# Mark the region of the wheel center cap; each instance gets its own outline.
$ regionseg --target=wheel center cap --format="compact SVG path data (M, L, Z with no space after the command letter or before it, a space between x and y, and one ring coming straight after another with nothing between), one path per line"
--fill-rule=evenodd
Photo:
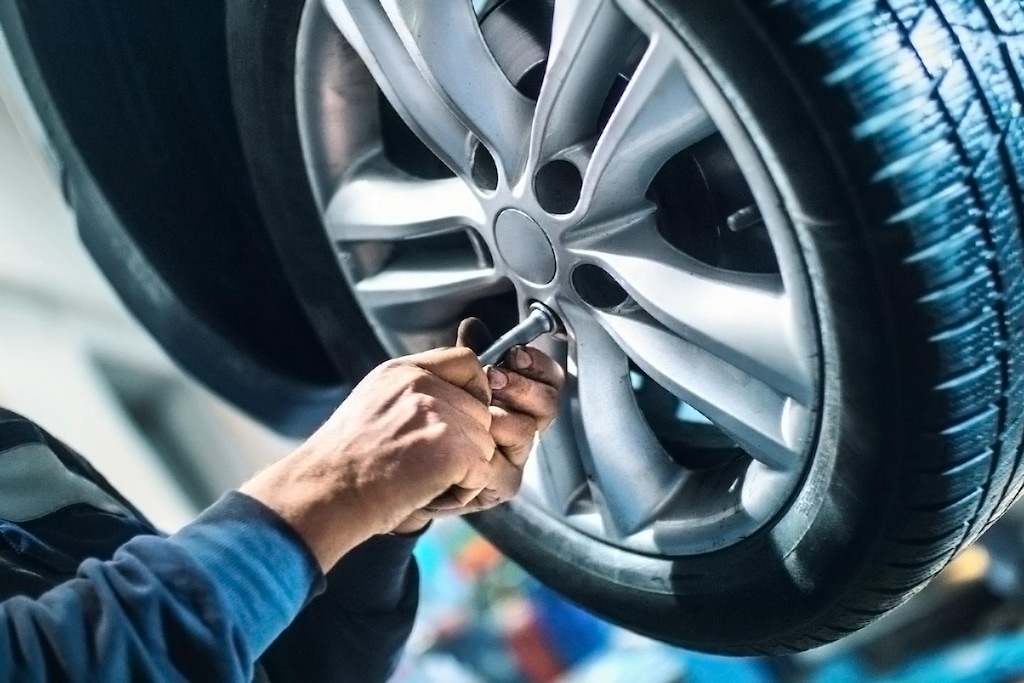
M547 284L553 279L556 271L556 260L553 248L547 236L540 226L528 215L516 209L504 209L495 220L495 240L499 254L511 270L522 279L537 284Z

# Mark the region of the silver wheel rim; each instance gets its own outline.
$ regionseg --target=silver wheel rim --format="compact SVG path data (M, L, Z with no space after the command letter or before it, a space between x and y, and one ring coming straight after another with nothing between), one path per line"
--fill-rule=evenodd
M566 335L539 344L568 368L565 407L530 459L517 505L527 505L596 539L632 551L663 556L698 554L735 544L776 519L799 489L813 453L820 400L820 343L803 261L774 184L721 87L655 13L638 0L556 0L544 76L536 101L520 93L496 61L479 27L481 8L466 2L310 0L304 12L297 48L296 91L300 132L309 179L342 270L385 349L396 355L450 343L454 328L469 304L514 296L520 312L532 301L544 301L564 319ZM713 266L669 244L647 191L670 159L718 133L740 167L773 253L777 272L744 272ZM649 382L679 401L675 414L688 427L708 420L744 455L698 464L656 430L641 396ZM378 92L454 176L430 178L415 177L388 158L378 105ZM602 128L594 124L635 43L642 52ZM743 223L750 209L728 216Z

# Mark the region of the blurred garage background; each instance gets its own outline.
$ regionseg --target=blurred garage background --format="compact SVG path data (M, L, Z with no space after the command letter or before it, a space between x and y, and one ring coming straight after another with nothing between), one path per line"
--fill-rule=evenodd
M832 646L796 657L767 660L728 659L698 655L650 641L608 626L543 588L460 521L436 524L417 549L423 575L421 611L408 653L395 679L399 681L490 682L689 681L876 680L899 681L981 681L1024 680L1024 582L1024 509L1019 506L918 596L870 628ZM182 374L123 308L78 242L73 219L45 165L4 107L0 107L0 404L32 418L91 459L96 467L162 528L172 531L250 472L286 452L293 444L257 425Z

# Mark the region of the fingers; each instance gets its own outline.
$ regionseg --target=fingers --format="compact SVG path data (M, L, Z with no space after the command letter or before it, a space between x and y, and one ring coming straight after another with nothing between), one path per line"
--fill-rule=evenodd
M423 374L412 383L411 388L418 393L431 397L433 406L437 407L446 406L474 421L482 424L485 428L489 426L491 417L487 405L478 400L466 391L443 380L425 370L418 369Z
M484 323L476 318L467 318L461 322L458 329L456 345L460 347L466 347L472 350L477 355L486 350L493 340L492 336Z
M445 492L436 497L424 508L429 511L434 512L449 510L460 510L469 504L493 481L494 468L490 463L484 460L476 460L469 463L462 480L448 488ZM487 460L495 460L495 452L493 448Z
M537 432L547 427L557 412L565 374L556 362L540 350L528 347L515 347L500 367L488 367L485 374L474 354L490 342L490 335L479 320L468 319L459 326L458 347L424 352L393 361L396 365L413 366L425 374L410 389L427 397L429 406L445 425L446 437L434 442L443 462L452 456L461 462L454 471L448 469L447 488L422 508L429 516L456 515L484 510L509 500L518 492L522 478L522 472L533 446Z
M432 502L429 508L433 511L460 515L485 510L510 500L518 493L522 479L524 466L532 449L536 427L534 418L524 414L509 411L499 406L492 406L491 434L497 449L489 463L485 485L471 495L466 487L459 491L450 490L443 496L443 500Z
M474 352L468 347L452 347L432 350L403 357L393 362L401 364L411 364L426 370L437 377L465 391L485 405L489 404L491 394L487 379Z
M564 371L556 361L540 350L529 346L517 346L512 349L508 355L505 365L528 378L551 386L560 391L564 383Z
M522 469L499 455L495 455L491 462L492 477L491 484L480 492L464 506L464 513L477 512L495 507L510 500L518 493L521 483L523 474Z
M464 509L468 505L480 494L481 489L469 489L458 486L453 486L430 502L424 509L431 513L442 513L447 512L461 514Z
M486 464L493 456L496 445L489 430L491 421L490 409L472 399L458 389L435 379L443 387L435 387L435 393L426 399L429 403L428 409L434 412L439 423L434 427L441 435L434 444L440 456L446 459L453 459L456 469L451 473L455 480L448 480L465 488L479 490L487 485L489 473ZM471 417L455 406L456 400L446 400L445 393L451 393L476 414Z
M451 442L451 451L446 457L457 457L461 456L468 461L467 470L459 484L467 488L474 488L479 489L485 487L487 482L486 472L481 473L473 468L477 462L485 464L492 458L496 445L487 427L476 421L464 419L460 421L449 420L449 427L459 432Z
M525 414L535 421L534 430L544 430L555 417L559 406L559 388L550 384L530 379L516 372L510 372L491 368L489 374L500 372L505 376L504 386L493 390L492 403L506 408L510 411ZM502 382L495 382L492 375L491 382L492 387Z
M534 436L538 430L536 418L521 412L512 411L503 406L495 405L490 407L491 419L490 433L495 443L505 457L514 466L521 469L525 464L534 443Z
M490 463L489 483L484 489L476 490L454 487L430 503L425 509L435 516L449 516L462 515L486 510L508 501L518 493L522 478L522 470L497 452Z
M390 451L403 455L403 478L410 481L410 487L420 489L420 500L407 501L419 507L455 483L471 491L454 499L464 501L470 499L486 486L488 481L487 463L493 456L496 446L489 431L491 415L488 407L465 391L418 365L400 361L383 366L376 379L357 389L344 405L356 413L348 418L364 435L362 442L353 446L373 457L382 457Z
M522 481L523 469L533 445L532 437L526 444L516 442L510 446L500 448L489 464L491 479L487 487L481 491L469 506L477 510L488 509L513 498L518 492ZM510 413L505 413L509 420L508 424L511 428L511 421L524 418ZM509 430L516 431L516 427Z

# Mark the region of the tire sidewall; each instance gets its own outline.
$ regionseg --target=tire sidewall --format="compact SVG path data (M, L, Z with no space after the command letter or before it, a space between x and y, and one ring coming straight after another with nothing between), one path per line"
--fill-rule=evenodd
M296 42L305 1L225 0L227 48L235 117L259 207L288 277L331 358L351 385L388 357L350 291L322 223L304 165L297 119L294 75L296 67Z

